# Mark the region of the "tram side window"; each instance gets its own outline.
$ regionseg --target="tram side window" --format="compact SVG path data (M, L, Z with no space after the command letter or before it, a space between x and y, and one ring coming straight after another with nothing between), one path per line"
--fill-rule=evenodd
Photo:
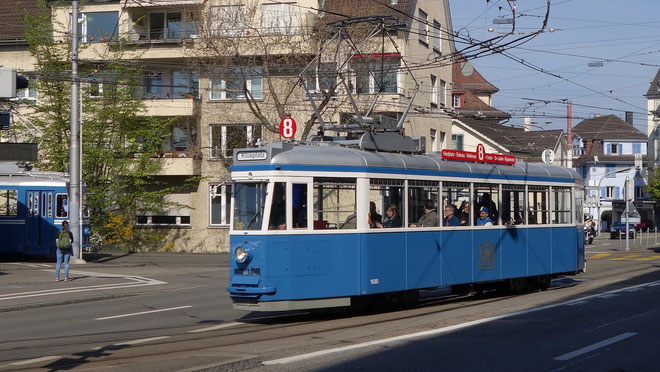
M261 230L264 214L264 210L266 194L266 183L259 182L249 183L234 183L234 229L239 230Z
M18 210L17 190L9 189L0 189L0 216L17 216Z
M282 230L286 229L286 182L275 182L273 189L273 195L269 220L269 230Z
M313 213L314 219L313 226L315 230L324 229L355 229L357 226L356 205L356 180L347 178L314 178Z
M443 206L442 211L443 213L442 226L471 226L471 222L472 218L470 216L471 211L470 204L470 184L461 182L443 182Z
M308 224L307 217L307 184L292 184L292 194L293 228L307 228Z
M549 224L549 186L528 186L528 224Z
M403 218L404 204L404 183L402 180L388 179L370 179L369 201L376 203L376 211L382 211L382 223L374 223L374 227L379 228L398 228L403 226L404 222Z
M583 223L583 217L584 219L583 210L583 203L584 193L583 189L579 188L574 188L575 194L575 219L576 223L581 224Z
M61 218L67 218L68 216L68 205L69 207L68 200L68 195L66 194L57 194L56 197L56 217Z
M501 211L503 224L510 225L524 225L524 211L525 207L524 196L524 185L502 185L502 207Z
M571 223L571 187L553 187L554 200L553 211L553 218L551 222L561 224Z
M493 225L497 225L499 213L498 204L499 197L498 192L498 185L485 183L474 183L474 200L476 205L474 209L475 213L475 222L477 226L488 225L488 218ZM482 216L481 211L485 211L488 213L483 215Z
M408 182L408 219L410 227L428 227L439 226L439 215L437 210L439 202L439 189L438 182L428 181L422 181L412 180Z

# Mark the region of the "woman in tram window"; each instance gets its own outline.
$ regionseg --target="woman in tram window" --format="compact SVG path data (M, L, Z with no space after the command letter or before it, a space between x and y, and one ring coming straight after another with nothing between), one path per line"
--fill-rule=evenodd
M398 213L398 208L394 203L388 206L386 213L386 217L382 223L376 222L376 228L398 228L402 226L401 216Z

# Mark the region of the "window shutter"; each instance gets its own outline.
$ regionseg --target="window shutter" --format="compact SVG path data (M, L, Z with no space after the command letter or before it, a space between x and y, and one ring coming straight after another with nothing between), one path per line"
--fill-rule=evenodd
M606 144L605 147L605 154L607 154L607 155L611 154L611 146L610 144Z
M616 199L620 199L621 197L620 192L620 188L621 187L617 186L615 188L615 197Z
M602 187L601 188L601 197L602 199L606 199L607 198L607 194L606 187L604 186Z
M623 153L623 144L619 144L618 147L618 155L622 155Z

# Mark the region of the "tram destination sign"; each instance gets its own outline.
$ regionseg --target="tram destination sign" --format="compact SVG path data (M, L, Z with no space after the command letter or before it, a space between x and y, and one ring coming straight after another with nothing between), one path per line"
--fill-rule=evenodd
M486 153L482 144L479 144L475 152L456 150L450 150L448 149L442 150L441 154L443 159L450 160L467 161L500 164L512 165L516 163L516 156L490 153Z
M269 157L267 151L238 151L236 154L236 160L239 161L256 161L265 160Z

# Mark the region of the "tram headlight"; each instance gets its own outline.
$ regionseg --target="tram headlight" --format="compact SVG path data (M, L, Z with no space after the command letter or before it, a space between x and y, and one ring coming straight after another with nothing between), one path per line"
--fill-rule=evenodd
M239 246L235 248L235 258L236 262L241 263L243 263L247 261L249 254L248 256L248 251L244 248L240 246Z

